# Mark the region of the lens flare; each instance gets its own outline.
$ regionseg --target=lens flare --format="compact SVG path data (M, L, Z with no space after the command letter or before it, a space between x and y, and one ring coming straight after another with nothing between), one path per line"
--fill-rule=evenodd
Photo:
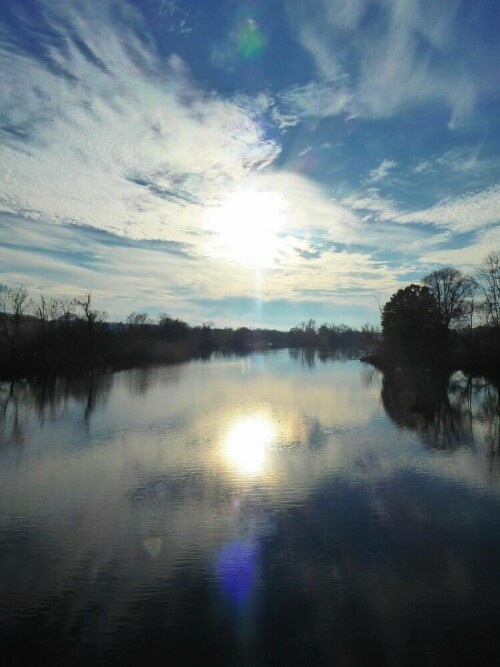
M248 17L245 21L243 26L239 32L237 40L239 53L247 60L252 60L259 56L265 46L265 39L255 20Z
M217 566L218 575L224 590L226 594L238 608L242 608L247 602L253 590L256 576L256 545L248 540L236 540L226 545L219 555Z

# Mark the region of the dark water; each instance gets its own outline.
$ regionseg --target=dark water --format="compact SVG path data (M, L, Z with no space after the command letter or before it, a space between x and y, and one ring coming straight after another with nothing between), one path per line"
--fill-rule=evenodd
M232 666L357 665L494 665L500 662L500 492L498 388L457 374L450 379L400 371L385 377L362 363L280 351L240 358L218 359L122 372L103 377L0 387L0 665L209 665Z

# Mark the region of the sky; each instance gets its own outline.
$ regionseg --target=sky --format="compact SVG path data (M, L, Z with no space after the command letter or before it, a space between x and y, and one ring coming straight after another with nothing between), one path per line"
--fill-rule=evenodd
M166 0L2 0L0 11L0 282L25 287L31 292L73 297L91 291L97 307L107 310L109 320L124 319L131 311L164 312L194 324L211 320L217 325L288 328L303 320L357 325L379 322L378 302L383 304L395 290L446 264L472 273L488 251L500 249L500 9L496 0L339 0L198 1Z

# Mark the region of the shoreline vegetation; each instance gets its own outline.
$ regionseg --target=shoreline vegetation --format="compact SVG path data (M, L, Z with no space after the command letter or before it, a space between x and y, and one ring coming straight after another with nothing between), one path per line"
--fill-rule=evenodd
M394 293L381 310L381 336L377 344L366 354L365 359L385 373L403 366L450 374L455 371L460 371L469 376L482 376L497 380L500 378L500 252L492 252L484 258L475 275L466 275L450 266L434 271L423 278L419 284L412 283Z
M75 374L92 371L103 372L156 363L175 363L208 356L214 353L247 353L258 350L290 348L360 349L364 337L377 335L375 330L367 325L361 332L345 325L317 325L313 319L287 331L259 328L218 328L211 321L194 326L161 312L155 319L145 312L133 312L122 322L106 322L106 312L96 309L91 292L75 299L50 297L40 294L34 298L22 287L0 286L0 380L13 380L44 375Z
M448 373L460 370L471 376L500 377L500 252L493 252L486 257L474 276L464 274L452 267L442 268L397 291L381 309L381 329L366 324L359 330L346 325L318 324L311 319L285 331L272 329L218 328L211 321L194 326L161 312L154 320L147 312L133 312L122 322L107 322L106 313L96 308L90 291L79 298L61 298L39 294L32 297L24 287L0 285L0 380L14 380L40 375L74 374L91 371L102 372L155 363L172 363L208 356L213 352L226 353L285 348L315 348L325 351L357 351L357 356L385 373L403 366Z

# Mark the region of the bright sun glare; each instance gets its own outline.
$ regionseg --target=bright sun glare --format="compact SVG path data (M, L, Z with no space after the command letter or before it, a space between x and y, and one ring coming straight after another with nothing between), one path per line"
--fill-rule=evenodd
M276 437L276 429L272 421L261 416L250 416L241 419L233 425L225 440L225 451L228 462L241 473L250 474L257 474L263 471L267 449Z
M214 246L215 254L242 264L258 268L266 268L274 265L279 256L281 241L279 234L283 227L286 205L284 198L276 192L259 191L251 189L241 189L230 194L221 205L210 210L208 214L208 221L209 227L218 234Z

